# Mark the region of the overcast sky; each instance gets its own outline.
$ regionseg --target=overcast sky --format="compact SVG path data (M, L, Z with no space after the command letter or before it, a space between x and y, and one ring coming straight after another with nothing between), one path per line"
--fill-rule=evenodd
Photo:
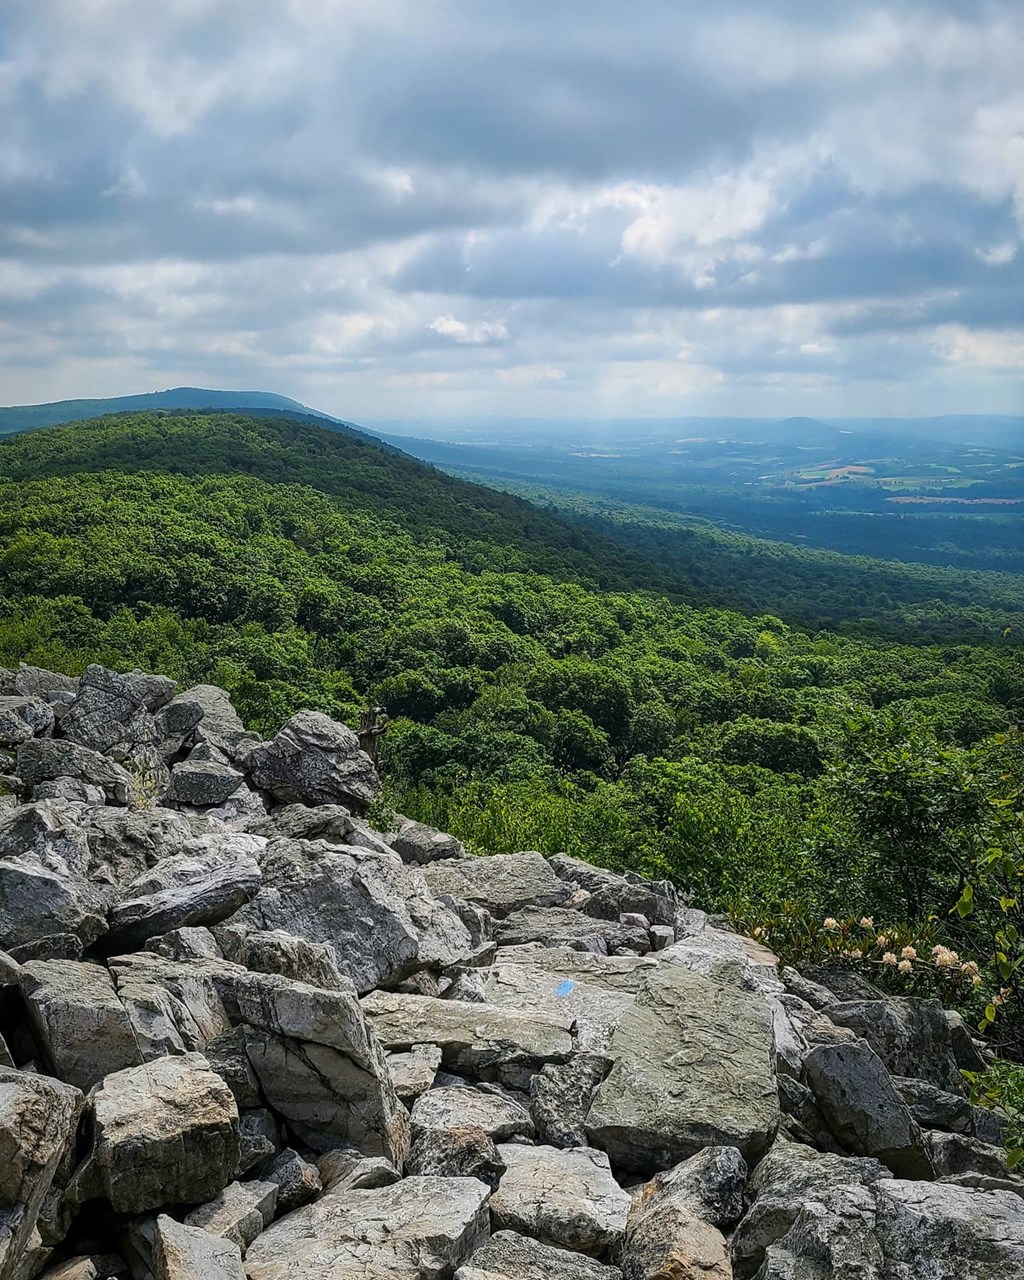
M1024 0L905 0L901 3L819 0L90 0L0 0L0 404L131 393L182 384L276 390L338 415L374 422L398 416L1024 412Z

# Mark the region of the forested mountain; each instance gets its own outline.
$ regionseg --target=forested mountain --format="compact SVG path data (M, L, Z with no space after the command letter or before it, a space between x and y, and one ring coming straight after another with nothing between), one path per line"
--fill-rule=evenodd
M336 421L287 397L273 393L254 391L230 391L181 387L158 392L112 398L69 400L40 404L0 408L0 436L120 412L166 409L258 409L301 414L332 422Z
M904 644L801 630L770 614L748 615L673 600L660 589L680 571L507 495L454 480L359 436L331 433L305 422L214 413L129 414L13 438L0 445L0 659L77 672L92 660L226 686L255 727L270 732L298 707L316 707L351 722L370 698L386 706L393 721L384 739L383 763L392 803L490 849L568 849L619 867L670 875L707 905L761 911L795 900L823 910L847 905L907 914L948 908L957 892L954 858L1017 747L993 743L1024 711L1024 668L1014 632L979 626L982 643ZM891 805L890 773L906 806L937 807L935 821L898 820L871 807Z

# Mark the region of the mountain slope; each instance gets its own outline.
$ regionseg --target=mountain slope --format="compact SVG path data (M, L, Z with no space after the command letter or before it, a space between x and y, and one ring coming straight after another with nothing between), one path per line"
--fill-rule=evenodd
M230 391L180 387L158 392L113 398L70 400L33 405L0 407L0 436L121 412L163 409L261 409L300 414L334 422L339 421L286 397L272 393L253 391Z

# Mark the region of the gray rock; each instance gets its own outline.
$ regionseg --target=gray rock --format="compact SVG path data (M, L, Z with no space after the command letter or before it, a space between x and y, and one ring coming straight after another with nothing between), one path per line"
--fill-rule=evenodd
M32 1267L30 1260L41 1241L35 1228L45 1201L63 1161L71 1158L84 1099L79 1090L45 1077L0 1067L0 1274L7 1280L16 1280L25 1271L30 1275L42 1265Z
M723 1280L734 1280L729 1257L729 1249L724 1236L716 1227L697 1216L685 1201L679 1202L668 1193L652 1195L650 1200L634 1199L629 1214L626 1243L620 1259L625 1280Z
M801 972L810 982L831 992L839 1002L855 1002L885 999L883 992L858 973L829 965L805 965Z
M877 1160L819 1153L803 1145L778 1142L753 1172L748 1189L749 1208L733 1235L731 1243L732 1263L737 1280L745 1280L757 1273L769 1248L784 1237L805 1209L812 1216L823 1213L825 1204L834 1191L846 1192L850 1188L869 1187L892 1176Z
M97 965L56 960L30 962L22 967L20 974L21 987L38 1041L54 1074L66 1082L86 1092L110 1073L142 1063L142 1058L126 1013L107 970Z
M239 1018L254 1030L246 1034L247 1052L268 1102L311 1147L322 1150L344 1140L352 1143L366 1154L380 1154L400 1164L408 1147L408 1117L393 1088L383 1054L352 991L331 991L296 983L274 975L248 974L233 983Z
M31 800L36 801L53 799L88 805L103 805L107 798L105 791L100 787L89 784L77 778L58 778L51 781L40 783L31 788Z
M419 822L406 820L395 834L391 835L388 842L404 862L422 865L443 859L462 858L467 857L464 845L454 837Z
M263 1179L277 1184L279 1191L277 1204L279 1214L286 1214L316 1198L322 1190L322 1184L316 1165L306 1161L293 1149L287 1147L263 1170Z
M63 739L33 738L19 745L17 752L17 770L26 786L33 787L38 784L61 779L70 778L100 789L112 804L127 804L134 786L130 773L108 757L76 742Z
M273 840L262 859L263 887L254 900L231 921L248 931L283 930L308 941L330 945L340 972L350 978L361 993L396 981L421 969L450 967L472 952L468 931L451 911L433 898L419 869L404 866L398 858L350 848L336 848L320 842Z
M233 1004L233 980L246 972L226 962L201 959L174 961L144 952L111 958L110 969L120 999L126 1010L143 1057L147 1060L191 1050L203 1050L208 1043L230 1030L238 1015Z
M246 1280L238 1245L200 1229L182 1224L164 1214L157 1219L153 1251L154 1272L155 1280Z
M45 1271L39 1280L129 1280L130 1272L123 1258L109 1254L76 1257Z
M215 925L226 919L255 896L262 883L262 875L249 844L258 845L258 837L225 834L211 839L210 844L165 860L141 882L137 881L127 887L125 898L109 911L109 936L105 944L108 948L129 950L142 944L149 936L180 928Z
M212 807L222 805L239 789L244 779L241 773L227 765L211 761L189 759L174 765L171 771L170 787L165 800L170 803L200 807Z
M600 954L612 954L618 947L639 954L646 954L650 949L649 929L629 926L616 921L594 919L568 908L525 907L512 913L506 918L497 922L494 933L495 939L502 946L519 945L537 940L547 947L567 946L574 949L591 951Z
M471 968L459 970L442 993L444 998L448 1000L455 1000L470 1003L487 1003L487 993L484 979L479 970Z
M442 1059L442 1051L438 1046L431 1044L418 1044L403 1052L390 1052L386 1054L386 1061L397 1096L408 1104L433 1087Z
M773 1064L774 1048L770 1013L760 995L734 983L706 977L682 966L662 964L648 972L634 1004L621 1018L607 1047L615 1065L596 1093L585 1124L592 1141L606 1150L621 1167L639 1171L665 1169L710 1144L736 1146L748 1160L756 1160L768 1147L779 1123L780 1109Z
M379 792L380 783L370 758L360 749L358 738L349 728L318 712L302 711L295 714L269 743L250 752L244 759L244 766L256 786L268 791L280 802L304 802L312 805L337 803L363 810L371 804Z
M809 1053L805 1061L805 1078L831 1131L847 1150L857 1155L875 1157L899 1176L930 1178L932 1173L921 1130L903 1101L882 1061L866 1043L818 1047Z
M546 1145L562 1148L587 1146L586 1118L596 1090L607 1074L609 1062L602 1054L576 1053L566 1064L549 1064L534 1075L530 1083L530 1111L539 1141Z
M656 952L661 951L672 944L675 938L675 930L673 926L665 925L652 925L649 931L651 949Z
M488 1001L514 1010L527 1009L574 1025L576 1050L607 1055L608 1044L614 1029L623 1015L633 1006L636 996L652 966L651 961L637 957L610 957L558 948L535 948L528 951L501 951L485 975Z
M839 998L828 988L805 977L792 967L786 966L781 969L780 975L788 991L803 1000L813 1008L819 1011L839 1002Z
M421 1095L412 1108L411 1117L414 1138L426 1131L437 1132L468 1127L480 1128L494 1141L505 1141L517 1137L532 1138L534 1126L529 1113L517 1103L507 1098L467 1088L435 1088Z
M219 959L224 958L214 934L204 926L177 928L145 940L143 949L173 960L204 959Z
M516 1231L553 1246L568 1248L597 1257L614 1252L624 1239L629 1197L613 1179L606 1154L589 1148L561 1149L502 1144L497 1149L507 1169L490 1204L494 1229Z
M866 1040L892 1073L926 1080L949 1092L964 1093L965 1088L953 1055L950 1030L940 1003L936 1000L907 997L888 997L883 1000L844 1001L827 1007L827 1016L836 1025L847 1028Z
M8 952L50 936L73 933L85 946L96 940L106 929L105 917L108 900L103 888L91 881L92 857L82 822L82 809L57 801L45 801L20 807L0 816L0 943Z
M504 917L527 906L544 907L559 906L568 899L570 890L554 873L544 856L535 851L514 854L452 860L433 863L425 867L423 873L430 888L436 894L444 893L484 908L495 917Z
M924 1133L924 1140L936 1178L945 1178L963 1174L975 1174L1000 1179L1008 1179L1007 1157L1005 1148L988 1144L971 1137L960 1134L937 1131L932 1131ZM1021 1194L1024 1195L1024 1182L1021 1182Z
M252 1241L272 1222L276 1208L279 1190L277 1183L270 1181L231 1182L212 1200L189 1213L185 1219L186 1225L204 1230L215 1236L229 1241L238 1246L243 1257Z
M52 732L55 720L53 709L47 702L37 697L0 696L0 747L16 747L34 737L46 737Z
M788 1075L780 1074L778 1078L780 1099L783 1115L779 1136L787 1135L792 1141L812 1146L820 1151L845 1154L844 1148L839 1144L829 1128L811 1090L804 1084Z
M135 678L131 675L121 675L92 663L80 677L77 695L62 717L61 730L63 737L99 752L107 752L114 748L127 748L157 743L159 736L147 703L154 703L154 681L161 682L159 677ZM173 682L168 681L160 684L161 691L166 692L167 685L173 693Z
M250 1062L246 1046L246 1032L244 1027L238 1026L225 1031L206 1042L203 1051L212 1070L222 1078L232 1092L240 1111L258 1109L263 1101L258 1080Z
M624 881L619 885L607 885L593 893L582 907L584 913L595 918L618 922L623 914L641 914L652 924L674 926L677 910L676 899L667 897L645 884Z
M107 1199L118 1213L144 1213L168 1204L200 1202L214 1197L233 1177L239 1158L239 1123L237 1107L229 1089L199 1053L167 1057L111 1074L90 1094L91 1146L85 1165L76 1176L76 1198L80 1201L99 1195Z
M626 878L620 874L571 857L563 853L553 855L548 860L549 866L556 875L571 886L591 893L595 893L605 888L616 888L626 883Z
M238 1172L240 1176L245 1174L274 1157L279 1152L278 1129L277 1123L271 1112L263 1107L240 1111L240 1150Z
M507 1168L493 1140L481 1127L468 1126L422 1131L414 1141L406 1161L406 1174L415 1176L474 1177L495 1190Z
M1024 1200L1003 1191L976 1191L949 1184L894 1180L869 1187L850 1187L833 1192L818 1205L805 1207L781 1242L769 1248L759 1280L787 1280L795 1276L864 1276L869 1280L923 1276L931 1280L1015 1280L1024 1266Z
M945 1010L944 1014L950 1034L950 1046L957 1069L972 1071L983 1071L987 1065L961 1015L954 1010Z
M318 1156L317 1165L326 1192L373 1189L392 1185L401 1180L401 1175L393 1163L384 1156L366 1156L354 1148L334 1148Z
M5 687L5 691L25 696L48 698L52 693L78 694L78 678L48 671L25 663L20 663L12 678L9 688Z
M347 1274L360 1280L444 1280L488 1235L487 1186L473 1178L411 1178L384 1188L332 1193L278 1220L252 1244L245 1265L250 1280L339 1280Z
M381 1043L389 1050L406 1051L416 1044L431 1043L441 1048L444 1066L483 1079L497 1079L513 1086L527 1082L531 1073L550 1061L566 1061L573 1049L570 1021L540 1014L524 1014L490 1004L463 1004L434 998L376 991L363 999L363 1006Z
M552 1247L511 1231L502 1231L494 1234L455 1275L455 1280L623 1280L618 1268L606 1265L579 1253Z
M734 1227L742 1215L744 1207L744 1194L748 1173L746 1163L737 1148L717 1146L706 1148L671 1169L661 1172L642 1188L634 1200L634 1205L641 1214L649 1206L657 1204L685 1205L690 1213L724 1231Z
M325 943L313 943L280 930L264 932L243 933L229 927L218 931L228 958L252 971L283 976L296 981L328 989L353 990L352 982L340 972L336 962L334 949Z
M972 1134L974 1126L974 1117L972 1108L964 1096L947 1092L926 1081L913 1078L894 1076L893 1083L916 1121L925 1130L940 1129L955 1133Z

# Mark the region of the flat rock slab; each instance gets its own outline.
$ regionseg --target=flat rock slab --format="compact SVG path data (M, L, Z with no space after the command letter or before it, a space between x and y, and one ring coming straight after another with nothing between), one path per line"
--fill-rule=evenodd
M501 1144L498 1149L507 1169L490 1203L494 1228L516 1231L545 1243L598 1257L615 1250L624 1238L630 1199L613 1178L606 1153L587 1148L558 1149L554 1147Z
M496 1005L446 1001L439 998L375 991L361 1001L377 1037L386 1050L404 1051L416 1044L431 1043L441 1048L444 1066L484 1079L511 1079L553 1061L564 1061L572 1053L571 1019L521 1013Z
M413 1107L411 1117L414 1138L420 1132L458 1129L469 1126L481 1129L494 1141L501 1142L517 1136L532 1137L533 1123L528 1112L511 1099L471 1088L445 1087L430 1090L419 1097Z
M272 1221L278 1200L279 1188L275 1182L254 1180L247 1182L232 1182L213 1200L192 1211L185 1220L187 1225L203 1229L213 1235L230 1241L239 1247L243 1255L250 1244Z
M432 1088L437 1072L441 1065L442 1053L438 1046L431 1044L413 1045L408 1051L387 1053L386 1059L389 1072L398 1097L409 1104L421 1095Z
M562 948L539 948L516 953L499 952L494 964L484 972L487 999L491 1003L512 1009L526 1009L575 1025L576 1048L582 1052L603 1053L620 1018L630 1007L655 961L639 957L610 957Z
M482 907L498 918L529 906L544 907L559 906L567 900L571 891L568 885L558 878L541 853L526 852L437 862L424 867L424 876L435 895L443 893Z
M615 1063L607 1079L598 1087L585 1124L593 1142L609 1153L614 1163L628 1170L649 1171L668 1168L708 1145L735 1146L749 1163L759 1158L769 1147L780 1120L771 1013L761 995L740 985L703 975L681 965L660 963L649 971L633 1005L619 1020L607 1048Z
M510 1230L495 1233L456 1274L455 1280L622 1280L622 1272L616 1267L606 1265L579 1253L549 1246Z
M488 1237L487 1186L474 1178L412 1177L387 1187L331 1193L275 1222L250 1248L245 1265L249 1280L387 1280L444 1280Z

